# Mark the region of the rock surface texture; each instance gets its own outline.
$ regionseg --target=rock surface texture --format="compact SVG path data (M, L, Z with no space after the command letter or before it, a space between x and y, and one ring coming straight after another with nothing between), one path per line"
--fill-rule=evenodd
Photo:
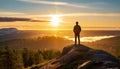
M66 47L65 46L62 52L62 55L59 57L52 60L48 63L38 69L120 69L119 65L120 65L119 61L116 59L117 58L108 53L104 51L100 50L95 50L83 45L70 45ZM70 65L72 67L68 67L68 68L66 67Z

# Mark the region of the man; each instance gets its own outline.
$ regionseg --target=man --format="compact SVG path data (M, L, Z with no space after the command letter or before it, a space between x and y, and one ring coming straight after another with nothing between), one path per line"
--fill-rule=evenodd
M80 44L80 35L81 29L80 24L79 26L77 21L76 24L77 25L75 25L73 30L75 35L75 44L77 44L77 37L78 39L78 44Z

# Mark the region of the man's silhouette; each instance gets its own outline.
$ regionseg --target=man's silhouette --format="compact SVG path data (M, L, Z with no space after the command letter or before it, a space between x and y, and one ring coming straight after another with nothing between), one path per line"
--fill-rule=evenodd
M77 44L77 37L78 39L78 44L80 44L80 35L81 29L80 24L79 26L77 21L76 24L77 25L75 25L73 30L75 35L75 44Z

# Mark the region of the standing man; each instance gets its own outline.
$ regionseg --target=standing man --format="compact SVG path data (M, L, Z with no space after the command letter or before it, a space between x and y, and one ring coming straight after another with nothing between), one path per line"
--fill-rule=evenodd
M80 35L81 29L80 24L79 26L77 21L76 24L77 25L75 25L73 30L75 35L75 44L77 44L77 37L78 39L78 44L80 44Z

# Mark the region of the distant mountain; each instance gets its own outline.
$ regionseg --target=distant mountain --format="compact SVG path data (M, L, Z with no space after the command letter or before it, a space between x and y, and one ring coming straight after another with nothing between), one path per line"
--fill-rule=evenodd
M15 28L3 28L1 29L0 30L0 36L5 35L14 34L12 33L17 33L19 31Z

